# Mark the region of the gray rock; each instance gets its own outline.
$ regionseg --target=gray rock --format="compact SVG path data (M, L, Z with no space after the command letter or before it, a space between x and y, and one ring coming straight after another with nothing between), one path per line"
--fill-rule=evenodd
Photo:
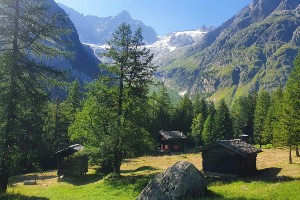
M201 195L205 194L207 190L207 186L204 175L192 164L186 161L180 161L175 164L164 172L156 176L143 190L139 196L137 200L176 200L185 199L188 197L198 197Z

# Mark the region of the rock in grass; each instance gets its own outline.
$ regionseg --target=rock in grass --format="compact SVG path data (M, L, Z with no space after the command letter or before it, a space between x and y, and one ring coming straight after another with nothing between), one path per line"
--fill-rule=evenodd
M26 180L25 182L24 180L24 185L37 185L37 182L34 180Z
M174 200L185 199L191 197L199 197L207 192L207 187L204 175L192 164L186 161L179 161L171 167L164 172L156 176L143 190L139 196L137 200Z

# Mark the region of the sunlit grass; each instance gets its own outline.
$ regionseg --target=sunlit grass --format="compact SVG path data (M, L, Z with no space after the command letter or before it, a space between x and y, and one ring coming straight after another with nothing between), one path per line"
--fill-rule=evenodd
M78 199L125 200L136 199L140 192L153 177L178 161L183 160L187 160L193 163L198 169L202 170L202 161L200 153L187 153L183 154L158 156L147 156L125 160L122 166L122 177L118 180L109 179L101 174L97 174L96 170L90 169L88 175L81 179L58 179L55 171L46 172L38 178L37 185L33 186L24 186L22 181L34 178L32 174L15 177L11 180L12 185L10 186L8 195L0 196L0 199L10 200L13 199L27 200L32 199L66 199L70 199L74 200ZM208 178L208 193L203 199L298 199L300 188L300 158L297 158L293 151L293 164L288 164L288 149L274 149L269 146L263 147L263 152L258 154L257 163L258 172L255 176L243 178Z

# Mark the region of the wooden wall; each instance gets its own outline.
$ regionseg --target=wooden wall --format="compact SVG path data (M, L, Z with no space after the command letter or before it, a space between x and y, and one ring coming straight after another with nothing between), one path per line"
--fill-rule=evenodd
M240 155L221 146L216 146L218 147L213 147L203 151L202 154L202 159L203 171L218 173L231 175L244 176L254 173L256 170L256 154L250 156L246 158Z
M71 177L82 176L86 173L88 172L88 157L86 156L82 156L74 158L70 157L65 159L63 158L58 161L58 176L60 176L64 175L64 177Z
M168 150L172 151L173 152L182 152L184 151L184 147L185 141L184 139L174 139L170 140L161 140L161 148L163 144L164 145L168 145Z

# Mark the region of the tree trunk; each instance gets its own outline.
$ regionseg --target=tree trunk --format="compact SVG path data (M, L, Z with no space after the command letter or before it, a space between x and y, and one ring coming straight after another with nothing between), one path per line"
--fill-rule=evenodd
M299 157L300 157L299 150L298 146L296 146L296 156Z
M120 169L122 161L122 157L119 153L118 155L115 155L114 164L114 173L119 176L120 176L121 170Z
M289 149L289 164L292 164L292 146L290 146Z
M7 171L0 174L0 194L2 193L6 193L7 189L9 174Z

